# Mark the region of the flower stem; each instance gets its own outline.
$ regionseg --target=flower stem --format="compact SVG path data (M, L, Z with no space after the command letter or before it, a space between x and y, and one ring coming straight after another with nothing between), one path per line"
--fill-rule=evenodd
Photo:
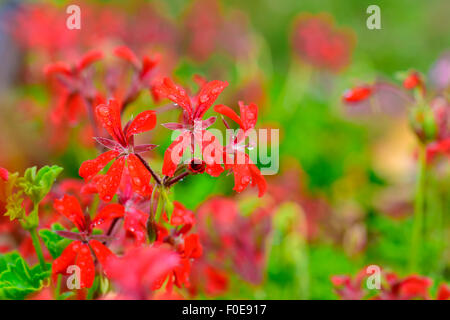
M46 265L41 246L38 234L37 233L37 229L35 228L31 228L33 229L29 229L30 234L32 239L32 241L34 248L39 260L39 262L43 271L46 271Z
M426 149L425 145L421 143L419 147L418 172L416 188L414 208L414 219L413 226L411 247L410 266L411 271L416 271L418 264L420 256L420 247L422 243L422 238L424 219L425 200L426 178Z
M158 185L161 185L161 178L152 170L150 166L147 162L141 155L137 154L135 154L139 159L145 167L150 173Z
M190 172L189 171L185 171L179 175L169 180L165 183L165 187L169 187L181 180L190 174Z

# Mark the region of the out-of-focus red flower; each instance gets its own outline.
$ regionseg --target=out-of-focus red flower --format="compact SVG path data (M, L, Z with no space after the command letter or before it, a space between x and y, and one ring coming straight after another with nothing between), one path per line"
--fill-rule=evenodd
M9 175L9 174L8 170L2 167L0 167L0 178L4 181L8 181Z
M196 213L198 224L197 228L200 240L205 249L208 254L201 257L200 261L196 262L194 273L195 277L194 287L207 285L204 278L204 267L210 265L219 270L228 270L229 266L246 281L255 284L262 282L266 250L264 239L270 231L270 217L269 213L261 208L254 211L250 216L246 217L241 216L236 203L231 199L216 197L209 200L200 206ZM217 282L216 290L220 287Z
M423 299L429 299L429 295L428 291L432 283L432 282L429 278L417 275L412 275L407 277L403 279L397 279L397 275L387 275L388 281L390 285L390 288L381 293L379 296L382 299L395 300L406 300L418 298Z
M151 191L150 183L151 175L140 159L138 154L154 149L155 145L149 144L134 146L134 135L151 130L156 126L156 113L152 110L145 111L139 114L122 129L119 103L115 100L110 100L108 104L97 106L96 111L97 118L113 139L101 138L95 138L98 142L110 150L102 154L95 159L83 162L79 170L80 176L89 181L113 159L114 161L107 173L107 174L98 179L96 185L101 199L105 201L110 201L116 193L121 180L126 160L132 186L136 192L143 195L148 195Z
M198 234L188 234L195 222L193 213L185 208L180 202L174 202L174 209L170 220L170 224L179 227L170 231L159 225L158 232L157 243L162 244L170 244L178 254L180 258L180 262L174 269L163 276L154 284L154 289L159 289L167 280L166 289L170 292L174 283L178 288L190 286L189 275L191 271L191 260L201 257L204 249L200 243Z
M72 124L76 123L81 115L85 112L88 107L85 103L85 98L92 94L92 88L89 87L85 78L82 74L89 66L103 58L103 53L98 50L93 50L82 56L73 66L61 61L46 65L44 69L44 73L47 77L51 77L55 80L53 83L53 89L56 100L56 105L51 112L50 119L54 124L59 125L66 119Z
M75 240L67 246L59 257L53 261L52 268L52 275L55 282L58 274L67 275L67 268L71 265L77 265L80 269L80 288L91 288L95 277L95 267L91 252L91 249L100 263L105 267L108 261L114 254L101 242L96 239L103 239L102 236L93 235L92 231L94 227L116 218L124 216L124 208L118 204L110 204L101 209L91 222L89 214L84 214L78 201L74 196L65 195L62 199L54 200L54 207L56 211L71 221L77 228L81 232L77 233L68 231L58 231L57 233L61 236Z
M349 65L352 53L355 43L355 38L354 33L350 30L336 27L332 19L329 15L325 14L311 15L313 14L302 14L295 19L292 41L295 52L306 62L318 68L338 72L342 70Z
M239 100L240 116L237 115L236 112L229 107L224 105L216 105L213 109L217 112L228 117L238 124L241 130L239 130L236 136L231 137L231 141L229 145L224 148L224 157L225 169L230 169L233 171L235 180L235 185L233 189L237 192L241 192L250 184L253 186L257 186L259 190L259 197L263 196L267 188L267 184L258 167L251 161L249 156L245 152L245 148L244 143L249 131L255 127L257 121L258 107L254 104L246 105Z
M449 300L450 298L450 287L446 284L441 284L438 290L437 296L437 300Z
M206 279L207 277L206 284L206 293L212 296L223 293L224 292L228 289L229 281L228 275L224 272L218 269L211 266L207 266L206 269Z
M110 260L107 265L108 275L111 280L119 286L120 290L124 295L134 299L145 299L149 297L150 290L152 289L156 281L178 266L179 264L179 256L167 248L151 246L153 247L142 247L129 250L123 257Z
M383 300L399 300L422 299L431 299L429 292L429 290L432 284L432 280L426 277L418 275L411 275L404 278L400 278L394 272L383 272L379 275L384 279L380 279L381 289L370 299ZM366 268L363 268L354 279L348 276L332 276L332 282L338 295L343 299L362 299L367 297L369 293L363 284L363 282L369 274L366 273ZM436 297L436 299L448 299L450 296L450 292L446 284L442 284L438 290Z
M348 90L343 94L343 100L348 103L351 103L360 102L370 97L373 91L372 87L368 85L361 85L363 86L358 86Z
M215 122L216 118L212 117L202 121L204 115L229 83L217 80L208 82L204 82L196 96L190 97L185 89L177 85L170 78L165 78L156 88L156 92L174 102L183 109L183 118L182 123L167 123L162 125L171 130L180 130L181 134L169 147L165 152L162 173L168 176L173 176L185 150L189 147L191 148L191 153L194 154L193 148L196 142L201 146L203 158L206 164L206 172L212 176L218 177L223 171L220 154L222 147L216 137L206 130L210 126Z
M188 50L194 58L201 61L207 59L216 47L217 36L220 30L221 20L221 16L219 10L219 3L215 0L198 0L193 2L185 20L186 30L187 31L186 37L189 43Z
M403 87L408 90L411 90L418 87L422 87L424 84L421 76L418 72L414 71L410 72L403 82Z

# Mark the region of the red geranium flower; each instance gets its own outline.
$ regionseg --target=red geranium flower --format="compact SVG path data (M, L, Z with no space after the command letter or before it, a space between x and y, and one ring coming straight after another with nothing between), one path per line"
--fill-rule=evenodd
M171 272L179 263L179 258L177 254L165 248L159 247L142 247L129 250L123 257L116 259L110 259L107 264L108 274L109 278L115 282L120 288L122 294L129 298L140 299L146 299L149 295L149 291L157 280Z
M249 156L245 152L246 146L243 145L250 129L253 129L257 121L258 107L254 104L246 105L239 100L240 116L237 115L236 112L227 106L223 105L218 105L214 107L215 111L230 118L238 124L241 130L239 130L236 136L231 138L231 143L224 148L224 155L225 169L230 169L234 172L235 183L234 190L238 192L242 191L251 183L252 186L257 186L259 190L259 198L266 192L267 184L258 167L251 161ZM225 125L229 128L228 124L224 121ZM230 154L233 158L229 158Z
M104 266L110 258L115 255L100 241L106 240L104 236L92 234L93 228L114 218L122 217L124 213L124 208L118 204L110 204L106 206L98 212L95 218L91 221L89 214L84 214L78 201L74 196L65 195L62 199L54 200L54 209L74 223L77 228L80 232L78 233L66 231L56 231L61 236L75 240L65 248L60 257L54 260L52 266L52 274L55 281L58 274L66 274L68 266L73 265L77 265L80 269L80 288L91 288L95 277L95 265L91 253L91 249L102 266Z
M53 123L60 124L66 117L70 123L73 124L77 122L80 115L84 113L87 107L84 98L87 95L93 98L95 94L95 90L90 85L85 76L83 76L83 71L95 62L103 58L103 53L98 50L94 50L87 53L79 59L77 63L72 66L64 62L57 62L47 65L44 69L44 74L49 77L53 76L57 81L54 86L57 101L56 105L52 111L50 118Z
M170 220L170 225L178 227L169 231L160 225L158 228L158 232L157 243L169 243L176 251L180 258L179 264L175 268L155 282L154 289L159 289L167 279L167 283L166 287L167 291L171 291L173 284L180 288L183 286L190 287L189 276L191 268L191 260L200 257L203 251L202 247L200 243L198 234L188 234L195 222L193 213L185 208L181 203L175 201L174 204L175 207Z
M206 164L206 172L213 176L218 176L224 171L217 159L216 151L220 151L222 147L216 137L205 129L215 123L216 117L211 117L205 120L201 119L227 85L229 84L225 81L215 80L208 82L202 80L202 85L197 95L191 98L187 93L186 90L175 84L170 78L164 78L161 84L156 87L156 91L162 96L174 102L183 109L182 123L167 123L162 125L171 130L181 130L181 135L169 146L164 155L164 162L162 172L168 176L173 176L185 150L189 147L191 148L191 153L194 154L195 141L201 146L203 158Z
M142 195L148 195L151 191L150 181L151 175L142 162L139 154L153 149L157 145L147 144L134 146L134 135L151 130L156 126L156 113L152 110L148 110L139 114L122 129L119 105L116 100L111 99L107 105L100 105L96 107L96 114L99 121L108 132L113 139L99 138L95 138L98 142L110 150L102 154L95 159L83 162L79 170L79 174L87 181L91 180L102 169L112 160L115 159L107 174L98 179L96 185L101 199L105 201L110 201L115 194L119 186L126 160L129 173L132 178L131 181L133 189L138 193Z
M367 85L362 85L353 88L346 91L343 96L343 100L348 103L355 103L360 102L367 99L368 98L372 95L373 89L371 86Z
M403 83L403 87L408 90L414 89L414 88L423 86L423 81L421 76L418 72L414 71L411 71L405 79Z

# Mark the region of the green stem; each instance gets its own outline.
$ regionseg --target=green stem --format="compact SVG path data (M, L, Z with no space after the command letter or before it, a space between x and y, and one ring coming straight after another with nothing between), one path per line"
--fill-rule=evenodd
M422 243L422 237L424 218L425 197L426 179L426 148L424 144L420 144L419 149L419 163L415 197L414 210L414 217L412 239L411 246L410 267L411 271L417 271L417 268L420 255L420 247Z
M61 290L62 275L60 274L59 274L57 279L57 283L54 293L55 300L61 300L60 292Z
M32 240L33 245L39 260L39 262L43 271L46 271L47 269L43 253L41 246L39 237L37 232L37 228L31 228L33 229L29 229L29 230Z

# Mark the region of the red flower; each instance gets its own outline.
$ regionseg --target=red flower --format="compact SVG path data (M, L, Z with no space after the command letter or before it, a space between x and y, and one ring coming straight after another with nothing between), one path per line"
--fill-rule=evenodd
M112 259L107 263L108 274L109 278L115 282L126 296L136 299L144 299L148 297L148 291L153 287L155 282L172 270L179 264L179 257L173 252L165 248L159 247L143 247L130 250L122 257L118 259Z
M0 167L0 178L5 181L8 181L9 175L9 171L2 167Z
M206 292L210 295L217 295L223 293L228 289L228 285L229 281L228 276L225 272L221 270L208 265L205 269L206 273Z
M444 284L443 284L439 287L437 295L437 300L449 300L450 298L450 288L448 285Z
M316 67L338 72L348 66L351 60L351 56L355 41L353 32L335 27L331 17L327 15L321 14L315 16L310 14L302 14L297 19L294 26L294 30L292 40L295 51L299 56L307 62Z
M141 62L132 50L125 46L120 46L114 49L114 53L116 56L132 64L134 68L138 71L139 75L139 79L143 82L147 79L151 72L156 66L159 62L159 57L150 58L149 56L144 56Z
M90 288L95 278L95 265L91 253L91 249L102 266L105 266L108 260L115 255L104 245L98 240L104 240L103 236L92 235L92 231L94 227L112 219L122 217L124 213L124 208L118 204L109 204L99 211L95 218L91 222L88 214L84 215L79 203L75 197L66 195L62 199L54 201L54 209L74 223L80 233L65 231L56 232L61 236L75 240L65 248L60 257L54 260L52 266L52 274L55 281L58 274L67 274L67 268L71 265L77 265L80 269L80 288Z
M80 176L89 181L113 159L114 161L107 174L98 179L96 184L101 199L105 201L110 201L115 194L119 186L126 160L130 176L133 189L138 193L142 195L148 195L151 191L150 181L151 175L140 159L139 154L154 149L155 145L149 144L134 146L134 135L151 130L156 124L156 113L152 110L145 111L139 114L122 129L119 106L116 100L110 100L107 105L100 105L96 107L96 114L99 121L108 132L113 139L100 138L96 138L97 142L111 150L102 154L95 159L83 162L79 170Z
M450 138L449 138L438 141L435 141L427 145L426 151L427 153L427 162L431 162L437 156L441 154L450 157Z
M189 276L191 269L191 260L199 257L202 255L203 249L200 243L198 234L187 234L191 229L195 222L193 213L185 208L180 202L174 202L174 209L171 218L170 225L180 227L172 230L169 234L168 230L161 226L159 226L157 243L169 243L176 251L180 258L179 264L172 270L159 279L154 285L154 289L157 289L161 287L167 279L167 283L166 287L169 292L174 284L180 288L183 286L189 287Z
M343 96L343 100L348 103L355 103L360 102L367 99L371 96L373 92L373 88L371 86L367 85L362 85L353 88L346 91Z
M423 86L423 81L419 73L415 71L413 71L409 73L409 74L405 79L403 83L403 87L408 90L414 89L414 88Z
M216 118L212 117L202 121L204 115L228 84L229 83L217 80L208 82L204 81L197 95L191 98L187 93L186 90L175 84L170 78L165 78L155 89L161 96L165 97L174 102L183 109L183 118L182 123L167 123L162 125L171 130L181 130L181 135L169 146L164 155L164 162L162 172L168 176L173 176L185 150L190 146L193 155L195 142L201 146L202 154L206 164L206 172L214 177L220 175L223 169L220 165L220 151L222 147L216 137L206 130L210 126L215 122Z
M432 283L432 282L429 278L417 275L412 275L398 281L394 275L393 279L390 282L391 286L389 291L387 293L380 295L384 298L399 300L404 300L418 298L424 299L428 299L429 297L428 291Z
M103 53L97 50L93 50L81 57L76 64L71 66L63 62L57 62L47 65L44 69L44 74L48 77L53 76L57 81L54 88L56 92L57 102L51 113L51 121L56 124L60 124L66 117L70 123L73 124L77 122L81 114L83 114L88 106L84 103L84 96L91 92L90 88L86 84L86 80L82 73L86 69L95 62L103 58Z
M234 190L238 192L242 191L250 184L259 188L259 198L266 192L267 184L258 167L251 161L249 156L245 152L245 146L241 145L244 143L249 130L254 128L257 120L258 109L255 104L245 105L240 100L239 104L240 110L240 117L230 108L224 105L218 105L214 107L215 111L230 118L240 126L241 130L239 130L236 136L231 138L232 142L224 148L224 155L225 169L230 169L234 172L235 183ZM228 127L228 125L225 120L224 124ZM231 159L229 155L233 157Z

